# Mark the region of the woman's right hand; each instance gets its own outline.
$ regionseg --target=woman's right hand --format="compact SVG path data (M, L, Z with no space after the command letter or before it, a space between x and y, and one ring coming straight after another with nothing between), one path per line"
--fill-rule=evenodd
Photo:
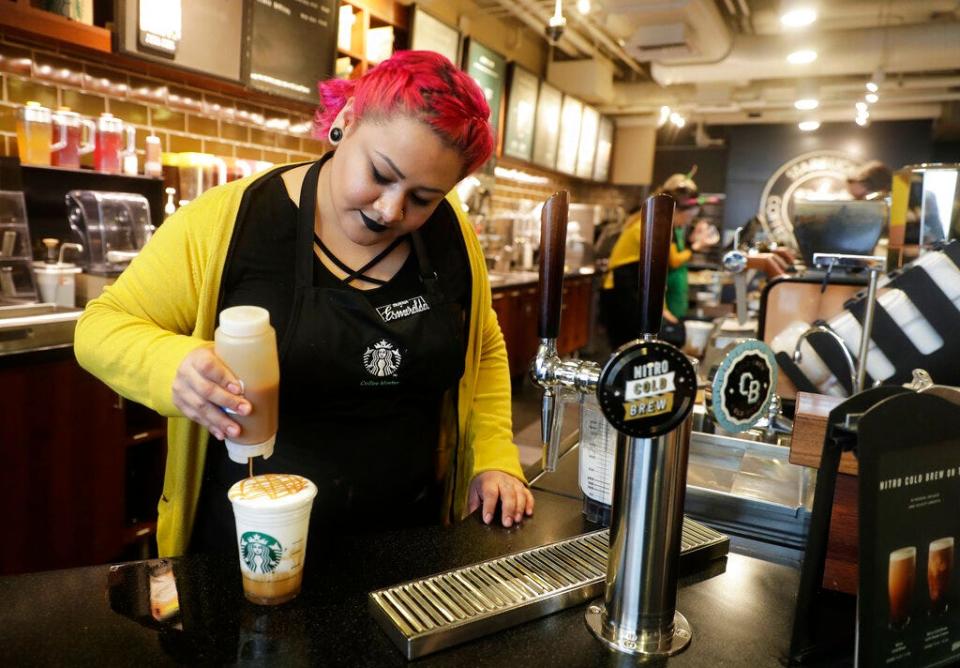
M242 395L242 383L214 352L213 345L199 347L187 354L179 366L172 387L174 403L184 416L208 429L215 438L222 441L225 437L236 438L242 428L221 409L228 409L240 415L249 415L252 406Z

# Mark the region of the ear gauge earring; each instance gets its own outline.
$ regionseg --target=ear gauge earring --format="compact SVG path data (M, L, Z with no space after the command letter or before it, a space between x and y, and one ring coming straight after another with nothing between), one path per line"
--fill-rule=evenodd
M329 143L333 145L337 145L343 137L343 132L341 128L334 126L330 128L328 135Z

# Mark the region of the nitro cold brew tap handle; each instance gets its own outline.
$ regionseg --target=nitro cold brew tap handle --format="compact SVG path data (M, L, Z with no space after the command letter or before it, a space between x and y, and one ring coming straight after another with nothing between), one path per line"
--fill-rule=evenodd
M568 192L559 191L546 200L542 209L541 220L541 239L539 277L541 291L538 332L540 339L556 339L559 333L568 213Z
M672 224L675 202L669 195L659 194L648 198L644 204L639 253L639 312L640 336L656 336L660 329L662 318L667 276L670 243L672 234Z

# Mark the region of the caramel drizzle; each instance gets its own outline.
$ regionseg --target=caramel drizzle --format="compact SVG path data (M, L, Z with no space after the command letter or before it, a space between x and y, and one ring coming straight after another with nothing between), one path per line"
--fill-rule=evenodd
M241 481L235 495L236 498L251 499L267 497L273 499L294 495L306 488L308 482L304 477L287 474L265 474L259 476L248 478Z

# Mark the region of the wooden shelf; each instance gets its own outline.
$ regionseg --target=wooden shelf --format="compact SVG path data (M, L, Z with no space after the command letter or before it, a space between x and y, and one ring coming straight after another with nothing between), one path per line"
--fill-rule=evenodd
M26 34L48 38L105 53L111 53L111 32L106 29L72 20L54 13L31 7L29 0L18 0L14 2L4 0L3 9L0 13L0 26L5 26Z
M352 50L348 50L338 47L337 51L339 56L345 56L357 61L364 61L365 59L364 55Z

